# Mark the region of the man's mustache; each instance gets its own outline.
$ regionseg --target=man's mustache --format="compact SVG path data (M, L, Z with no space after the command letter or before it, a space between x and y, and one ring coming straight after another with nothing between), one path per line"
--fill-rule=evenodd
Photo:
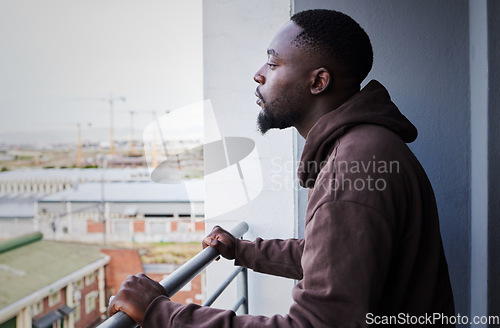
M265 103L265 101L260 91L259 92L259 88L256 88L256 93L259 99L264 103Z

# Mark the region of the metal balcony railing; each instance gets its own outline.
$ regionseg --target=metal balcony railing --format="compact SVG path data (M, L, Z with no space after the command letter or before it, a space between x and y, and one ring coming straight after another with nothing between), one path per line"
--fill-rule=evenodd
M215 248L207 247L159 283L165 288L168 297L172 297L176 293L219 256L218 252ZM237 297L238 298L232 309L234 311L240 310L239 314L248 314L248 308L247 269L239 267L230 274L230 275L214 293L202 306L210 306L232 281L238 276ZM127 315L123 312L119 312L99 325L98 328L133 328L137 327L136 323ZM248 230L248 225L244 222L242 222L229 231L234 237L239 238Z

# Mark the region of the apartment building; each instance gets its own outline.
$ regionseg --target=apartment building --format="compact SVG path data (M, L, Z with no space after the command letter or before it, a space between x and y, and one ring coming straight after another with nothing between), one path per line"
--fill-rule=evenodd
M62 328L84 328L93 326L99 321L106 310L105 297L105 267L109 261L109 257L102 253L97 246L41 240L43 236L40 232L4 241L0 245L0 328L47 328L51 327Z

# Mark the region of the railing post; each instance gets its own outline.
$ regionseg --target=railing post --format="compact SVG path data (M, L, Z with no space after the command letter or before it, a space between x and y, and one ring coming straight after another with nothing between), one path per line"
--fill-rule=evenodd
M237 312L238 315L246 314L250 313L248 311L248 273L246 268L243 268L243 269L239 274L237 277L237 299L243 298L244 300L243 304L240 307Z

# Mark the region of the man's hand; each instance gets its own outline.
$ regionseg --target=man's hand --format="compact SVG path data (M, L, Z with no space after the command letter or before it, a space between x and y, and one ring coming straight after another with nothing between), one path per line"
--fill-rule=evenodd
M222 256L227 259L235 259L235 237L233 236L227 231L223 229L219 226L215 226L212 231L202 242L203 248L210 246L216 248Z
M140 272L137 276L130 275L122 284L117 294L110 303L108 309L108 314L111 316L120 311L124 312L135 321L138 325L142 326L144 315L151 302L157 297L162 295L167 296L164 288L157 282Z

